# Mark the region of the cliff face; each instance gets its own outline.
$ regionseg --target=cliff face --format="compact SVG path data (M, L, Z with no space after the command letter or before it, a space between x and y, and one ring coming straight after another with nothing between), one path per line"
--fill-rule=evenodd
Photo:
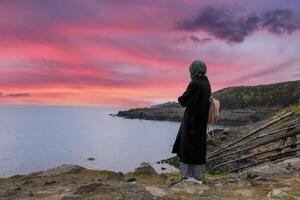
M117 116L126 118L131 119L140 119L153 120L168 121L172 121L179 122L183 116L184 110L180 105L176 103L177 106L158 106L147 108L140 108L132 109L124 111L119 111L117 115Z
M297 81L285 82L267 85L251 86L243 86L226 88L215 92L213 94L221 103L221 119L216 123L223 125L242 125L251 122L257 122L269 117L277 111L282 108L299 102L300 94L300 80ZM164 121L175 121L179 122L183 116L184 110L177 102L168 102L164 104L155 105L148 108L137 108L118 112L117 116L132 119L161 120Z

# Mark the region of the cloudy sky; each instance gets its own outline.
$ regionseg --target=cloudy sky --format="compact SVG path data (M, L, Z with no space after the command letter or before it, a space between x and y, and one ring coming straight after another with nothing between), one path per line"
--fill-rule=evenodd
M208 76L214 91L229 86L265 84L300 79L300 2L296 0L209 0L205 1L195 0L81 0L0 0L0 103L5 104L89 104L112 105L131 107L143 106L176 99L182 93L189 81L188 66L194 59L201 59L208 64Z

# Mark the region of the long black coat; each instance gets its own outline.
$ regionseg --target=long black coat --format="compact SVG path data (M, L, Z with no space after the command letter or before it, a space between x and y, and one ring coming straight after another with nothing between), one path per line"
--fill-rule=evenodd
M206 134L208 117L209 105L209 98L211 94L211 89L209 81L207 76L196 76L189 84L186 90L182 96L178 97L178 102L184 107L186 107L184 114L173 148L172 153L176 153L180 159L180 161L189 164L206 164Z

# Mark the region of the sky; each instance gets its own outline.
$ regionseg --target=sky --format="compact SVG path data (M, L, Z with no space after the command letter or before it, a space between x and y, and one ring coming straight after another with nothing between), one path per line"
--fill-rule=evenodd
M0 0L0 104L96 105L135 107L147 106L168 101L176 101L178 96L182 94L190 81L188 67L196 59L204 61L208 67L207 75L210 81L213 91L232 86L266 84L300 79L300 2L296 0L201 0L84 0Z

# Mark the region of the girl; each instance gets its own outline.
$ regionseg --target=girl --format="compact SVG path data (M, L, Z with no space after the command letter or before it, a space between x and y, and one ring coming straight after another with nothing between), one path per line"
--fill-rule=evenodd
M206 75L207 67L205 63L199 60L195 60L189 67L190 76L191 80L185 92L178 98L178 102L184 107L186 107L184 114L173 148L172 153L176 153L180 160L180 170L183 180L192 181L202 184L204 181L204 176L206 160L206 135L209 107L209 98L211 94L211 89L209 81Z

